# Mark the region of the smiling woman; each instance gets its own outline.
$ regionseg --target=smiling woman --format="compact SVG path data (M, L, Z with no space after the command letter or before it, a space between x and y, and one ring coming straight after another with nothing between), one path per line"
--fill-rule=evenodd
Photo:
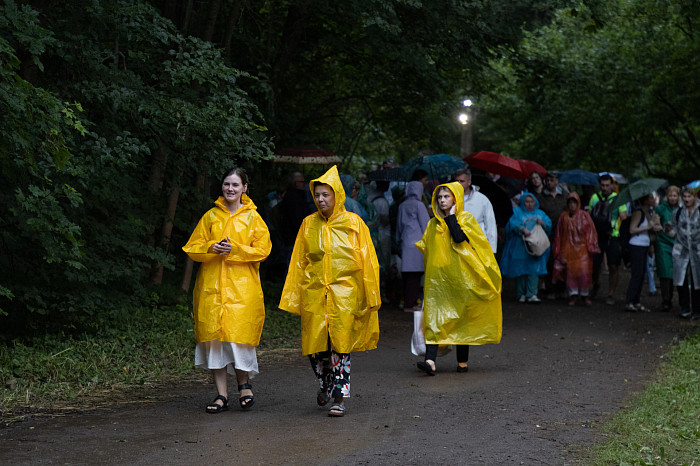
M222 181L222 196L216 201L215 206L202 217L183 250L194 260L202 263L194 289L193 300L196 345L195 366L211 370L217 387L218 395L206 409L207 413L218 413L228 408L227 369L236 376L241 397L239 402L242 409L249 409L255 403L249 379L259 372L255 348L259 343L265 316L263 296L258 270L260 262L266 259L271 250L270 234L265 223L257 212L256 206L247 195L248 181L245 171L235 167L225 175Z

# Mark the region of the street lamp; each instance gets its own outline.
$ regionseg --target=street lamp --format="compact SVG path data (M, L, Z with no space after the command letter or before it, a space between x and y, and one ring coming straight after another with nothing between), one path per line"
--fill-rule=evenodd
M463 158L472 152L473 144L472 128L473 124L469 124L470 117L473 117L472 107L473 103L470 99L465 99L462 103L465 108L464 112L459 114L458 119L462 126L461 133L461 138L460 153Z

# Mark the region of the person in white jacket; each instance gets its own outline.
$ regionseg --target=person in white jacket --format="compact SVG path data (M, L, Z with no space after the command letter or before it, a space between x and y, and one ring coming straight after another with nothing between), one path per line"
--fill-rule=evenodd
M492 205L488 198L480 192L478 187L471 184L471 171L467 168L463 169L458 169L452 176L453 180L458 182L464 187L464 209L474 216L482 229L490 244L492 250L495 255L498 242L496 221Z

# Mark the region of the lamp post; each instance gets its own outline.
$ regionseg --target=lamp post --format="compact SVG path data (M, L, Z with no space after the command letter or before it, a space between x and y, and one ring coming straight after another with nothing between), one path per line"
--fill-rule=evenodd
M465 108L464 112L460 114L458 118L462 126L461 135L460 155L464 157L470 154L473 150L473 138L472 129L473 123L469 125L469 121L473 115L471 107L473 102L469 99L465 99L462 104Z

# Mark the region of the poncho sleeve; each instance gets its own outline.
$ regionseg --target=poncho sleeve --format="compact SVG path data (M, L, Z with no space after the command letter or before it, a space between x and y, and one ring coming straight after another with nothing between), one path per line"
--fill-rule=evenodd
M297 235L286 279L282 293L279 308L296 315L301 315L302 287L308 262L308 256L307 245L305 239L305 234L310 217L307 217L302 223Z
M218 254L208 252L211 246L212 246L223 238L211 238L211 223L209 219L209 212L201 218L187 243L183 248L183 249L192 260L198 262L207 262L216 258Z
M272 246L269 231L266 224L257 212L252 212L249 229L250 235L250 244L245 244L237 240L235 236L231 238L232 244L232 248L230 253L226 259L229 262L262 262L269 256Z

